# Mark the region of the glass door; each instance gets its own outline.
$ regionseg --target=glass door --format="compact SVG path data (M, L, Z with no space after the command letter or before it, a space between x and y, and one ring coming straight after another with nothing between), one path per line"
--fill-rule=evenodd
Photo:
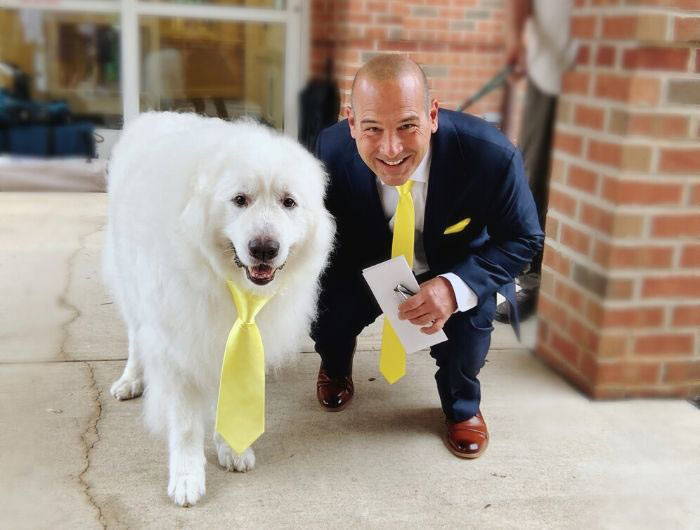
M307 72L308 0L31 0L0 0L0 63L12 64L29 76L32 96L39 100L66 100L74 113L90 117L102 128L120 129L122 124L146 110L184 110L227 119L247 115L296 137L298 119L297 96ZM7 85L11 76L0 67L0 88Z

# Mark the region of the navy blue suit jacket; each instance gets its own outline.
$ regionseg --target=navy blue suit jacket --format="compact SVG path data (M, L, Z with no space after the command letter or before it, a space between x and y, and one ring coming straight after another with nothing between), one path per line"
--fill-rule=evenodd
M493 126L474 116L441 109L439 113L438 130L431 137L432 158L429 177L424 222L423 243L431 276L449 272L455 273L474 291L480 304L513 281L541 247L544 236L539 224L537 211L525 176L520 152ZM317 141L316 154L325 164L331 178L325 204L335 218L337 225L336 243L329 267L324 275L322 301L332 295L334 287L353 285L363 268L390 258L392 235L380 201L375 175L361 159L350 133L348 122L344 120L322 131ZM470 223L460 233L444 234L445 229L469 217Z

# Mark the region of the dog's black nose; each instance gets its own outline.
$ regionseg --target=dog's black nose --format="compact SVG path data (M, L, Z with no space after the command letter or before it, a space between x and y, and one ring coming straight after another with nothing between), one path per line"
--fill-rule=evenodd
M249 250L251 255L255 258L262 261L267 261L271 260L277 256L279 249L279 244L276 240L257 238L249 242Z

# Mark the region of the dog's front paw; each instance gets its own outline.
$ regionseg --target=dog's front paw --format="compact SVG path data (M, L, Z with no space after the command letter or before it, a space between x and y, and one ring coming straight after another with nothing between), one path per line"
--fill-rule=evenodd
M113 397L119 400L126 400L138 397L143 393L143 379L140 377L133 377L123 374L118 380L113 383L110 389L110 392Z
M255 465L255 456L252 448L247 448L243 453L239 454L232 450L230 447L220 436L216 435L215 440L219 464L229 471L247 472L253 469Z
M185 507L189 507L195 505L205 492L205 476L203 470L201 473L197 472L183 472L172 474L171 475L168 487L168 494L175 504Z

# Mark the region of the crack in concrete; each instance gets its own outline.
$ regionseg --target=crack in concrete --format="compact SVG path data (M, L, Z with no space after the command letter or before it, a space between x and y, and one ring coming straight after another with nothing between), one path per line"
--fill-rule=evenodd
M90 419L86 430L82 433L81 437L84 447L84 454L85 466L78 476L78 480L88 500L89 504L95 508L97 512L99 522L105 530L107 525L101 508L96 501L90 490L90 484L85 480L85 475L89 469L90 465L90 454L94 447L101 439L100 433L98 427L98 423L101 418L102 410L102 392L97 385L94 372L94 369L90 363L84 362L85 365L88 370L90 381L90 387L93 392L93 400L95 404L95 412Z
M57 355L60 360L70 360L70 358L65 350L68 341L70 337L69 327L82 316L82 312L73 304L67 298L73 283L73 273L75 261L80 253L85 249L86 242L89 237L104 230L107 221L103 221L97 228L79 236L77 249L69 256L67 263L67 278L65 286L58 298L58 306L74 314L65 322L60 325L62 336Z

